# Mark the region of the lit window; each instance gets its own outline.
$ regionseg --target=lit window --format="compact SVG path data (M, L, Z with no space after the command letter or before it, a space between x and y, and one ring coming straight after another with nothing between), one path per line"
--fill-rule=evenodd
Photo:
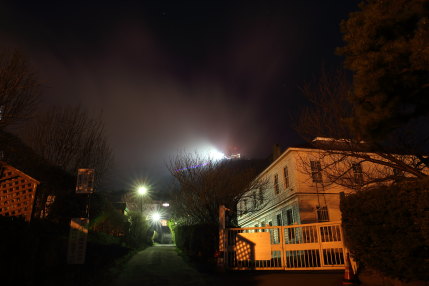
M311 169L311 173L313 182L317 183L321 183L322 181L321 165L320 161L310 161Z

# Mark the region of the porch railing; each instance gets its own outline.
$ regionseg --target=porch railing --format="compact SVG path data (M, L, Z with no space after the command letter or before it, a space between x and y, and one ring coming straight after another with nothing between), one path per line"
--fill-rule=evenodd
M223 240L225 252L224 257L226 266L231 269L241 270L313 270L344 269L344 265L345 249L343 245L341 225L340 222L328 222L324 223L319 223L285 226L252 227L246 228L230 228L225 230Z

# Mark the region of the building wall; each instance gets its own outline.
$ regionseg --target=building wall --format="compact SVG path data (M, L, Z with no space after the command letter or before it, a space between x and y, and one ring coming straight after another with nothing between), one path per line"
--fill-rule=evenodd
M341 221L340 202L340 193L353 193L360 189L361 185L358 181L374 184L379 184L378 179L394 175L394 170L387 166L357 159L352 157L347 157L342 153L334 154L315 149L297 148L289 148L282 154L258 176L257 180L268 181L267 186L264 190L264 198L266 202L262 209L239 216L238 221L239 225L247 227L256 226L261 226L261 221L272 221L273 225L277 225L279 214L283 225L287 225L291 223L311 223L323 221ZM321 172L319 176L312 172L314 165L320 163ZM285 186L284 169L286 165L288 169L289 186ZM386 160L376 154L366 153L371 158L381 161ZM413 156L401 155L392 155L404 160L413 160ZM278 192L276 194L274 177L277 173L278 179ZM331 182L332 177L328 179L328 174L333 174L336 182ZM358 166L361 171L356 171L354 164ZM425 168L424 172L429 174L429 169ZM385 180L384 184L392 183Z
M265 222L267 225L270 220L273 225L278 225L280 221L282 225L308 223L319 222L317 209L319 207L327 207L329 221L337 221L341 219L341 214L339 208L340 197L339 192L349 193L354 191L339 185L323 183L323 171L322 174L322 183L314 183L312 177L308 170L310 160L316 160L318 156L317 152L310 150L294 148L289 148L286 152L281 155L277 160L261 173L258 179L267 181L268 183L264 193L264 198L266 202L263 209L239 216L238 220L239 226L248 227L261 226L261 222ZM288 186L286 186L284 171L285 166L288 170ZM275 182L274 178L277 173L278 179L278 194L275 190ZM242 208L242 204L239 204L238 208Z

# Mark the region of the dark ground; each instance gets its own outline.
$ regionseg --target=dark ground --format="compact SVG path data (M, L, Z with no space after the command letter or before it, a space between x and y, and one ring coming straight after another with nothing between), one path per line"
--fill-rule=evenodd
M341 285L343 274L342 272L328 273L311 273L257 272L230 272L215 274L207 274L201 273L185 262L178 254L175 246L169 245L158 245L146 249L138 253L127 262L123 267L122 271L117 275L116 280L112 282L112 286L124 286L128 285L151 286L177 286L182 285L197 286L201 285L238 286L256 286L299 285L311 285L326 286Z

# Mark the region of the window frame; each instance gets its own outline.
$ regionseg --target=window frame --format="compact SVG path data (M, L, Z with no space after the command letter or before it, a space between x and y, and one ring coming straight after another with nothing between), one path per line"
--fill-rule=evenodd
M329 222L329 212L327 206L316 206L316 217L318 222Z
M274 174L273 180L273 184L274 190L275 195L278 195L280 193L279 182L278 178L278 174L276 174L278 173Z
M290 188L290 184L289 175L288 166L284 166L283 169L283 174L285 189L286 189Z

